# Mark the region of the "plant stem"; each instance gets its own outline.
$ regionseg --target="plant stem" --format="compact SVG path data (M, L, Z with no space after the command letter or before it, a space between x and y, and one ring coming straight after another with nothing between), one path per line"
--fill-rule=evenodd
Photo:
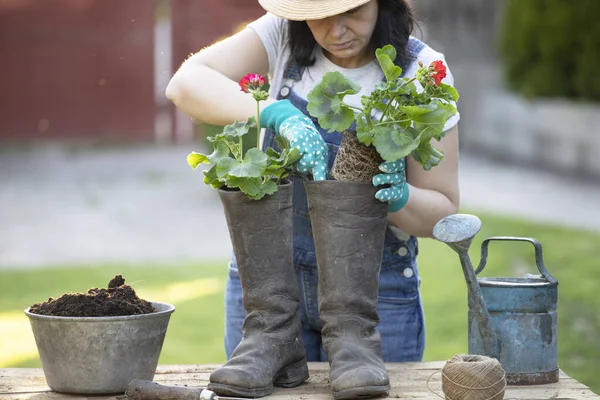
M346 103L342 103L346 106L353 109L363 112L364 110L360 107L350 105Z
M398 96L399 95L394 95L386 105L386 108L385 108L379 121L381 122L385 116L391 104ZM415 81L417 77L413 77L404 83L403 86L405 86Z
M385 116L391 104L395 99L398 96L395 96L390 99L390 100L386 105L386 107L382 113L381 117L379 121L381 124L381 122Z
M257 127L257 148L260 149L260 112L259 101L256 102L257 106L257 121L256 119Z
M392 121L380 122L374 125L377 126L388 125L395 124L403 122L406 122L411 120L410 118L408 119L396 120Z

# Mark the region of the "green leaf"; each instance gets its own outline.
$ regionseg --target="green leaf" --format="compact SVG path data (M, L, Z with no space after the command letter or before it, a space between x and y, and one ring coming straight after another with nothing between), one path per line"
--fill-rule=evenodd
M194 169L196 169L198 165L206 163L210 163L208 160L208 156L200 153L195 152L191 152L187 157L187 163Z
M405 157L418 147L420 143L420 133L413 128L403 129L399 127L395 127L388 125L382 125L375 127L374 132L373 144L381 156L386 161L396 161Z
M434 138L439 141L445 134L444 128L447 121L456 111L455 107L447 103L439 102L439 106L430 113L415 118L414 123L415 128L423 132L423 138L428 140Z
M392 82L388 81L378 81L374 86L375 93L382 92L380 93L384 93L388 91Z
M295 164L301 159L302 155L302 153L296 148L294 148L287 152L286 157L284 161L282 166L285 167L290 166Z
M429 148L431 156L434 156L440 159L440 160L444 157L444 153L440 150L429 143Z
M250 128L256 128L257 124L256 118L252 116L253 117L249 117L249 119L247 121L247 126Z
M411 94L414 83L412 82L408 84L402 79L397 79L397 80L393 82L390 86L389 93L393 95L407 95Z
M289 149L290 145L288 140L284 137L280 135L275 135L275 140L278 146L281 150L284 150Z
M421 105L419 106L408 106L398 107L398 109L405 113L408 118L414 119L418 117L420 117L433 111L435 109L434 108L428 105Z
M434 147L429 142L425 144L421 143L421 145L411 153L413 157L419 164L423 166L424 170L428 171L432 168L436 166L440 163L444 156L443 152L438 149Z
M249 163L258 167L262 168L266 167L268 160L268 156L259 149L257 148L250 148L246 153L244 157L244 163Z
M249 132L250 127L247 121L242 121L240 122L236 121L233 124L227 125L224 128L221 134L217 135L217 137L239 137L244 135Z
M415 159L416 162L422 166L423 166L428 162L430 158L430 154L429 149L427 146L418 146L416 149L411 152L411 156Z
M218 179L216 171L217 167L214 165L207 171L203 171L204 175L205 175L204 179L204 183L211 186L211 187L216 188L220 187L223 183Z
M265 168L264 175L270 176L276 178L277 178L283 174L285 170L280 163L275 163L269 165Z
M242 162L241 163L231 158L222 159L221 161L226 160L225 162L219 162L217 165L217 175L220 177L227 175L227 176L243 178L258 178L262 176L267 164L268 156L260 150L256 148L251 148L246 153Z
M457 110L455 106L451 104L442 102L440 100L440 107L444 109L446 113L446 121L457 113Z
M187 161L190 166L195 170L199 164L216 164L220 159L229 155L229 149L225 143L221 141L216 141L213 146L214 146L214 151L209 155L205 155L200 153L194 152L190 153L187 157Z
M221 179L221 178L225 178L229 175L229 171L233 168L237 168L241 165L238 161L230 157L224 157L216 164L217 170L216 168L217 177Z
M442 83L438 86L446 93L449 94L452 100L456 102L457 100L458 102L459 96L458 91L453 87L449 85Z
M269 179L269 180L262 181L261 178L255 178L249 179L245 178L243 179L238 179L235 183L240 190L247 195L250 199L255 200L259 200L265 196L273 194L277 191L277 187L276 183Z
M360 90L360 86L356 83L346 77L338 71L328 72L323 76L322 84L316 85L317 92L321 91L326 97L343 96L350 94L357 94Z
M280 154L274 149L272 147L268 147L265 152L268 157L273 159L277 159L280 158Z
M356 134L359 141L360 142L367 146L371 146L373 139L373 132L370 130L366 115L360 113L357 118L357 125L356 123L357 130Z
M240 159L242 156L242 144L239 143L239 141L228 141L227 144L232 154L236 159Z
M237 187L251 199L257 200L263 197L264 195L261 190L262 182L261 178L238 178L232 177L229 181Z
M421 107L425 109L430 109L430 112L414 116L414 127L418 130L423 130L427 128L431 129L431 134L433 137L433 133L442 133L448 116L448 111L442 102L437 101L437 102L422 106Z
M387 103L383 102L376 102L374 105L376 109L377 109L381 112L383 112L387 107Z
M327 129L329 133L336 131L342 132L348 129L354 120L355 115L352 109L344 105L342 101L336 97L330 100L328 106L330 110L328 114L317 117L322 128Z
M354 119L354 111L349 107L343 103L344 96L348 94L357 94L360 90L360 86L348 79L338 71L326 73L321 82L312 89L307 96L308 102L307 108L310 115L317 118L322 128L326 129L330 132L337 131L341 132L348 129Z
M241 162L229 157L222 158L217 164L217 177L222 178L228 176L242 178L260 178L266 166L267 156L259 150L254 148L248 150L242 162ZM261 154L256 154L257 152Z
M232 188L240 188L240 186L243 186L245 182L257 181L260 178L241 178L237 177L229 176L224 181L227 187Z
M294 148L292 149L283 151L279 157L275 158L271 158L269 164L266 168L263 175L272 175L277 178L281 176L285 173L287 168L297 163L301 159L302 153L298 149Z
M402 114L394 120L398 120L398 127L399 125L401 129L407 129L412 126L412 120L406 117L406 115Z
M401 76L402 72L402 68L394 64L395 59L397 54L395 48L391 45L387 45L382 48L376 49L376 56L378 60L387 81L390 82L396 79Z
M277 192L277 185L274 181L270 180L266 180L262 185L262 191L267 195L271 195Z

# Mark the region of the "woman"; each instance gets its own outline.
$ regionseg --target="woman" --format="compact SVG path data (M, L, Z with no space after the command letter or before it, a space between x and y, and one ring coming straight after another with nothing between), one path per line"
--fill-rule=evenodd
M445 152L444 160L436 167L427 172L411 157L397 162L399 168L381 173L394 173L396 183L390 196L376 195L378 199L388 198L388 231L380 270L330 283L318 273L313 240L308 220L306 198L302 184L294 185L294 260L297 282L287 282L290 307L247 299L241 288L258 285L247 272L241 281L235 258L230 264L226 293L226 323L225 342L228 362L211 375L211 388L222 395L257 397L270 394L274 386L295 386L307 379L306 361L328 361L330 365L330 382L336 399L383 394L390 388L383 362L418 361L423 357L425 332L417 266L417 237L431 237L434 224L444 217L457 211L459 204L458 173L458 113L445 124L446 136L435 146ZM185 61L169 83L166 96L190 117L212 124L224 125L256 115L256 102L251 96L241 91L237 82L248 73L269 74L271 99L261 103L261 127L266 128L262 146L273 145L275 135L283 135L304 153L299 165L306 165L305 171L316 180L325 179L324 171L333 164L341 136L339 132L325 134L316 121L308 117L306 95L327 71L339 71L360 85L362 93L346 97L345 101L359 103L361 95L369 93L384 76L375 58L375 49L390 43L396 48L404 76L414 76L421 60L426 66L436 60L444 60L444 56L411 36L414 22L408 0L258 0L267 13L240 32L195 54ZM347 294L346 307L360 317L347 319L357 323L335 323L318 313L323 304L335 300L328 297L329 289L340 289ZM289 318L277 328L253 325L247 317L250 313L279 316L283 313ZM379 276L378 290L365 296L355 295L364 280ZM263 300L274 296L266 286L258 297ZM443 83L454 85L449 69ZM258 309L244 309L242 298L249 304Z

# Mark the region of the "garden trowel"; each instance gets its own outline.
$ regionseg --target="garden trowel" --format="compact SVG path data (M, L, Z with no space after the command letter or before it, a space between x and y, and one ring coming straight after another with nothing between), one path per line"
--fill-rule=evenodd
M123 398L133 400L222 400L248 400L244 398L228 397L219 396L214 392L205 388L195 388L180 386L172 386L159 384L152 381L136 379L130 382Z

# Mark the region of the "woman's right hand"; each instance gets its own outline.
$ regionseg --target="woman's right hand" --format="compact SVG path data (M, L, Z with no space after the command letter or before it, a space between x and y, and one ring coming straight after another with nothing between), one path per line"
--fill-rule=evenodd
M302 173L312 173L314 181L326 180L327 172L328 148L320 133L316 128L311 119L305 115L287 100L279 100L265 107L262 111L260 117L261 127L273 129L279 135L285 138L290 142L290 146L298 149L303 154L296 167L297 170Z

